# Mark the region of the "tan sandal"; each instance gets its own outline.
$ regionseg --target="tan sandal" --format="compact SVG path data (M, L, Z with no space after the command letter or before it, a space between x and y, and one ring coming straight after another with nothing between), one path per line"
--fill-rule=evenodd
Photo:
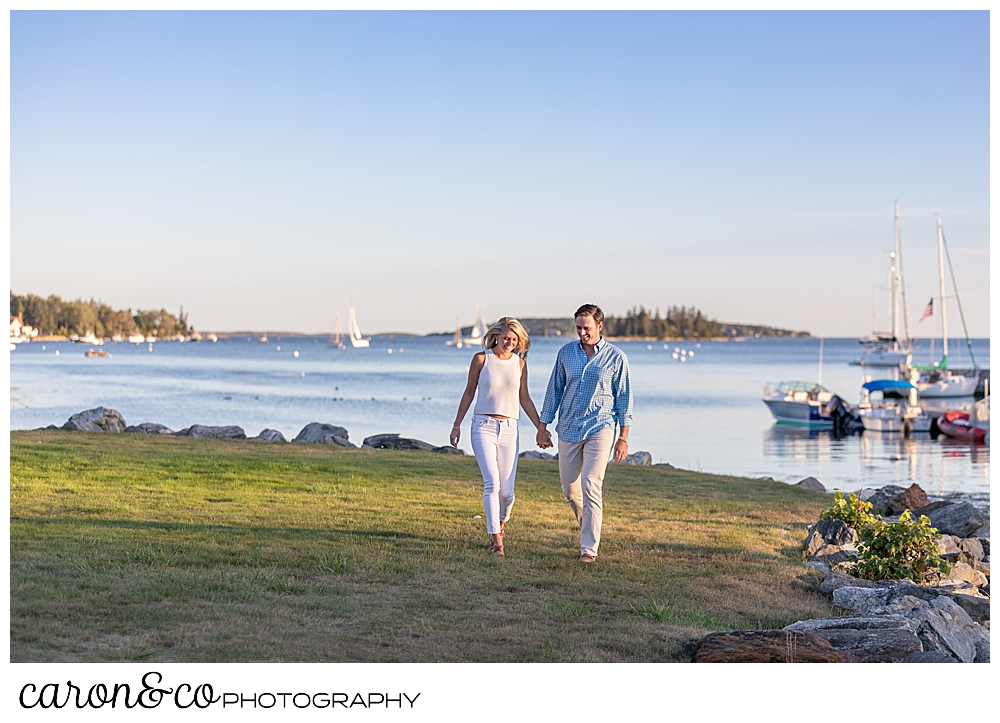
M585 553L579 557L580 562L586 563L590 563L595 562L596 556Z
M504 548L502 542L491 542L491 555L498 557L504 557Z

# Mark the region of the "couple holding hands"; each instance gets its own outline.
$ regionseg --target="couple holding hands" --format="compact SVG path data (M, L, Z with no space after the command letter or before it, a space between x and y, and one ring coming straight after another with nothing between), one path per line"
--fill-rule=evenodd
M516 318L504 317L491 327L483 339L484 351L474 355L467 383L450 436L451 445L458 447L461 423L475 398L470 440L484 480L484 510L493 555L503 557L504 524L510 519L518 454L518 413L522 407L537 430L536 443L542 449L554 446L547 425L557 418L559 474L563 493L581 527L580 562L593 562L597 557L602 521L602 485L609 456L619 463L628 455L628 434L632 421L632 398L627 358L620 349L602 338L604 315L599 307L587 303L574 312L578 340L560 347L548 384L540 416L528 394L526 357L531 343L528 334Z

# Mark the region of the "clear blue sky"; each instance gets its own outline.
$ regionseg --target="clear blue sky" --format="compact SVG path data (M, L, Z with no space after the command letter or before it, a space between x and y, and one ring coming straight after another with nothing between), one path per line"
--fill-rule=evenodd
M405 12L186 13L13 12L11 18L11 281L14 292L100 298L116 307L186 309L201 330L266 329L326 332L353 297L363 331L434 331L472 322L476 302L487 316L565 316L587 301L619 314L633 306L695 305L714 318L804 329L823 335L859 335L871 331L873 286L887 288L893 200L901 203L904 259L911 323L937 287L935 211L943 218L972 334L989 334L989 18L987 12L577 12L573 13ZM888 293L878 291L881 318L886 316Z

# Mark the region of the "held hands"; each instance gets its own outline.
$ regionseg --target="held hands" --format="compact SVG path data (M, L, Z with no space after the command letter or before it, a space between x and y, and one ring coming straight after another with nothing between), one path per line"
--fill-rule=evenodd
M628 443L624 440L618 439L614 446L613 460L616 464L622 462L628 454Z
M544 449L553 447L553 444L551 434L544 426L539 426L536 436L536 443L538 447Z

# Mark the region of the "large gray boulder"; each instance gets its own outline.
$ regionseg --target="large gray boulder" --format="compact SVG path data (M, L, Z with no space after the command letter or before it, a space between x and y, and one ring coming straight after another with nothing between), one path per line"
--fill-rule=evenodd
M460 456L464 456L465 452L463 450L453 447L449 445L444 445L439 447L434 447L431 451L435 453L446 454Z
M555 455L534 450L530 450L518 454L519 458L524 459L555 460Z
M287 440L280 431L272 429L263 429L257 436L253 438L255 441L276 442L287 442Z
M646 451L637 451L637 452L627 455L621 464L640 466L652 466L652 455Z
M964 538L970 537L987 522L982 513L972 504L968 502L960 502L943 506L926 513L934 527L942 534L949 534Z
M101 432L124 432L128 426L120 413L113 409L108 409L101 406L72 415L62 428L67 430Z
M985 556L985 550L981 541L974 537L959 540L958 546L960 550L970 555L975 561L982 561Z
M886 606L894 591L890 588L871 588L844 586L833 591L833 598L834 604L843 609L848 610L857 615L864 616L882 615L886 614Z
M828 641L835 649L854 655L863 662L901 662L910 655L923 650L921 642L903 615L885 615L825 618L802 621L787 626L783 629L810 632Z
M431 444L418 439L406 438L401 437L398 433L389 433L369 436L363 440L363 446L378 449L410 450L411 451L433 451L437 448Z
M175 436L184 436L194 438L227 440L246 439L246 435L243 429L238 426L216 426L198 425L196 424L175 433Z
M799 481L795 486L801 487L812 490L823 492L827 491L824 485L820 481L815 478L810 476Z
M904 492L906 488L896 485L887 485L875 491L867 501L871 503L873 507L873 512L877 514L884 514L886 510L886 505L890 499Z
M951 568L947 578L968 582L978 587L983 587L989 582L985 574L974 567L964 562L956 562Z
M146 422L133 426L128 426L124 431L129 433L173 435L173 431L164 425L155 423Z
M918 484L914 483L902 492L888 499L885 505L885 510L887 514L895 515L900 513L907 509L914 511L929 504L929 500L925 492Z
M841 547L853 547L858 539L857 532L842 520L832 519L834 520L821 520L808 527L805 543L805 549L807 556L812 556L825 546L830 545Z
M990 598L987 596L955 593L948 596L962 607L974 622L981 624L990 621Z
M886 608L887 612L904 616L916 630L925 650L937 651L951 656L960 662L967 663L974 662L977 652L977 646L982 636L981 632L982 626L978 625L959 604L946 595L940 595L928 601L912 595L904 595L893 598Z
M321 443L349 447L355 447L349 440L349 434L347 428L317 422L313 422L305 426L292 441L298 443Z

